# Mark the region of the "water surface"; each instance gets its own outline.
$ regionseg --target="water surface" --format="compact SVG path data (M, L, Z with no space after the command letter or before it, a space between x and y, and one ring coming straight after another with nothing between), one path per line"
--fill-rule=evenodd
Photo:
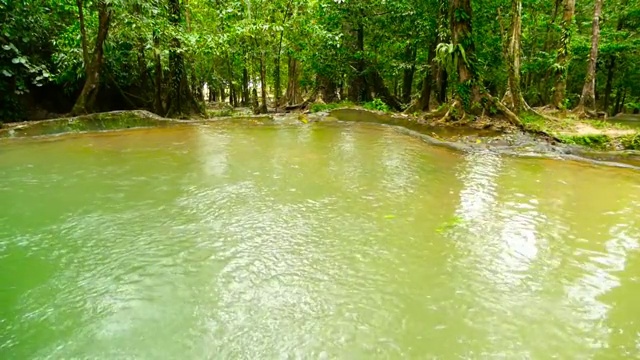
M56 137L52 139L17 139L0 141L0 359L52 358L244 358L525 358L614 359L640 357L640 174L631 170L597 167L570 162L510 158L488 153L459 154L429 145L387 127L363 124L313 124L294 126L248 126L221 122L206 126L175 127Z

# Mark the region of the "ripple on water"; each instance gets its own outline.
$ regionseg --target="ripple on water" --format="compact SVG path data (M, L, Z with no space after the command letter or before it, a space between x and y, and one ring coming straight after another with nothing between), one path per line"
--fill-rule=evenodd
M640 180L629 172L580 166L572 163L505 158L486 151L457 155L384 127L365 125L314 125L279 127L212 126L123 132L118 135L69 138L43 144L17 146L0 159L0 197L13 205L0 208L0 287L0 296L0 358L60 358L410 358L438 357L449 358L546 358L631 357L637 355L640 332L636 300L639 294Z

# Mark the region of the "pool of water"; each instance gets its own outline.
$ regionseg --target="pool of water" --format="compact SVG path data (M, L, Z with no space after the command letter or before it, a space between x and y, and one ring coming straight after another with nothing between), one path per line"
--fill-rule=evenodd
M324 123L282 126L217 123L36 139L7 139L0 141L0 359L54 358L226 358L230 359L345 358L627 358L640 356L640 173L630 170L591 166L570 162L503 157L487 152L460 154L437 148L383 125Z

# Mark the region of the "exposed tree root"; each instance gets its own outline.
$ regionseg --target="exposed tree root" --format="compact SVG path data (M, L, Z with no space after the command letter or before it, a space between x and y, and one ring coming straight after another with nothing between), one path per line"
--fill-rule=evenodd
M602 112L600 113L592 110L588 110L584 105L581 104L572 110L572 114L574 114L577 118L581 119L585 119L592 118L590 119L606 118L606 112Z
M307 108L310 104L316 101L319 92L320 91L316 88L306 100L299 104L289 105L285 107L285 110L288 111L299 110L303 110Z
M542 130L534 129L526 126L517 114L516 114L497 98L486 94L482 96L483 104L480 117L482 117L487 110L491 108L498 111L498 115L507 120L509 124L522 131L542 137L552 141L561 142L559 138ZM455 122L462 122L470 116L478 116L466 111L459 100L455 99L450 105L446 107L445 113L436 123ZM534 111L530 106L524 102L526 110L530 111L544 118L556 121L557 119L550 118Z

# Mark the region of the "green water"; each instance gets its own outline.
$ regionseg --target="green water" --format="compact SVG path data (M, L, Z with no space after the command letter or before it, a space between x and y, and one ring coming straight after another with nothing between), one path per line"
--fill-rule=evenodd
M589 166L570 162L508 158L489 153L459 154L431 146L388 127L362 124L316 124L276 127L219 123L207 126L176 127L56 137L52 139L17 139L0 141L0 359L58 358L221 359L523 358L610 359L640 358L640 173L629 170Z

